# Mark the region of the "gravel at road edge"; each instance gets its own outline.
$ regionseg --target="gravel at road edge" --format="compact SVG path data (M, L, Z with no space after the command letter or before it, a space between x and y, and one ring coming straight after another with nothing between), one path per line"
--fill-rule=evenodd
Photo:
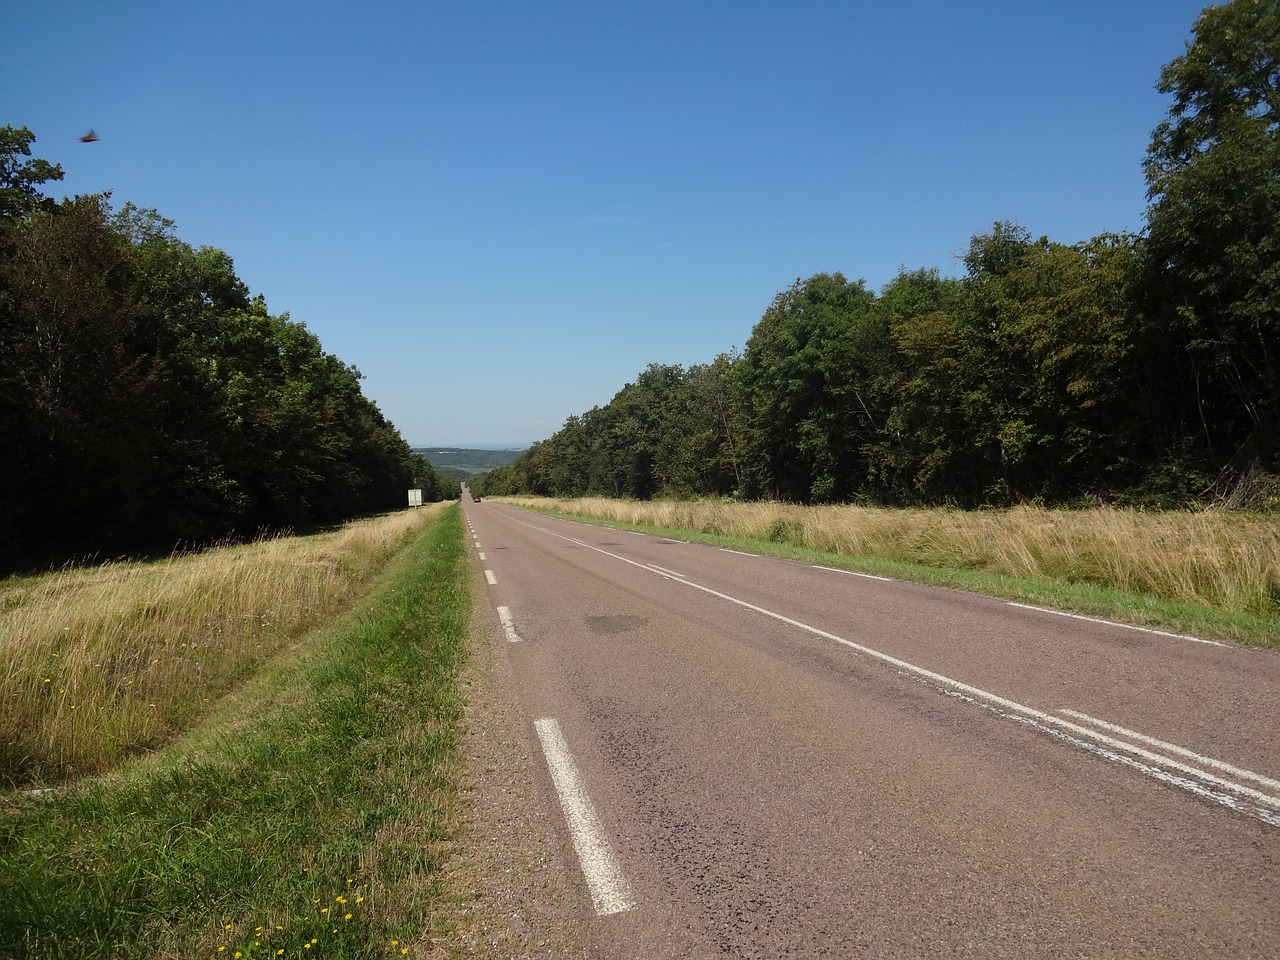
M542 755L535 753L517 697L509 663L501 647L505 640L493 610L485 608L484 591L480 589L462 682L465 701L464 733L463 822L460 836L444 868L446 895L442 906L453 932L435 943L429 958L466 957L530 960L585 956L580 928L581 878L570 875L562 857L557 855L552 826L534 776Z

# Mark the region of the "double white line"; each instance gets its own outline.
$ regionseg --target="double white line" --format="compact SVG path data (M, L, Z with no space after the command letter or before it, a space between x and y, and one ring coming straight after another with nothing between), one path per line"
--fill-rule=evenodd
M1062 708L1058 713L1088 727L1060 720L1058 725L1071 732L1080 734L1103 747L1121 751L1132 759L1113 757L1152 776L1170 782L1232 808L1251 813L1271 825L1280 826L1280 780L1212 758L1069 708Z

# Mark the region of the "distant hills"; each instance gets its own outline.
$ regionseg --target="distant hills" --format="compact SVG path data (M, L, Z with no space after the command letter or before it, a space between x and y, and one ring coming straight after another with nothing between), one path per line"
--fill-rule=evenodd
M449 447L413 447L412 451L425 457L432 465L439 475L462 481L515 461L523 451L516 448L501 450Z

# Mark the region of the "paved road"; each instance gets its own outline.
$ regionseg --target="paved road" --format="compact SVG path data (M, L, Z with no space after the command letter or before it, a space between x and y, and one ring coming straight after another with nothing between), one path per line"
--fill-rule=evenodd
M579 882L587 955L591 957L1280 957L1280 655L1079 619L991 599L541 517L492 503L466 504L467 516L527 718L530 750L538 759L545 806Z

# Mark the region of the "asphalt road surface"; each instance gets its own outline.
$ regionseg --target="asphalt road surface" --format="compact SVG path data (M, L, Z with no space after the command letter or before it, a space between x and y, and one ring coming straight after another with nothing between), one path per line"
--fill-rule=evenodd
M575 880L588 958L724 957L1280 957L1280 655L1120 626L976 596L553 519L490 503L466 503L466 515L539 770L540 794Z

